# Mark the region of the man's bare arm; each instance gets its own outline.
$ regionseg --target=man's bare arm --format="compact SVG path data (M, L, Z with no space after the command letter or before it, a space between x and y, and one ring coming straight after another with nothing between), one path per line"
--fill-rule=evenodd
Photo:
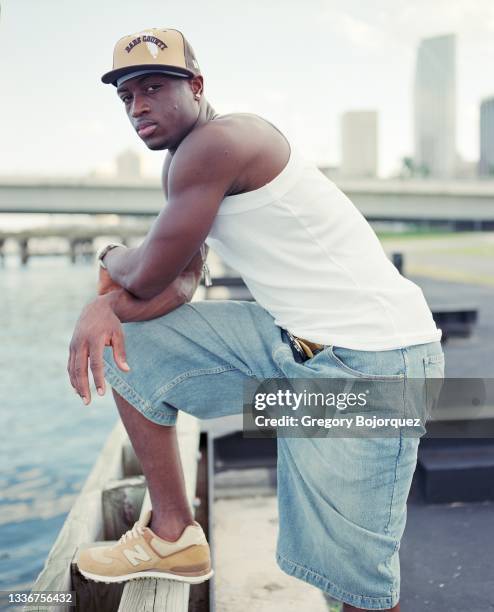
M158 295L150 300L137 299L124 289L114 289L95 299L84 308L76 325L70 345L67 368L71 384L87 405L91 401L91 396L88 373L88 360L90 365L96 387L100 395L104 394L106 385L104 380L103 351L105 346L112 346L115 363L123 371L129 371L125 353L125 341L121 322L149 320L163 315L191 300L200 281L203 261L199 251L182 274L174 282Z
M105 257L105 263L112 279L137 297L147 299L157 296L181 273L201 246L208 234L222 200L240 173L245 162L241 147L223 126L213 126L208 124L190 134L181 144L170 163L168 203L160 213L142 244L136 249L114 248Z
M103 298L108 304L122 323L127 322L144 321L153 319L164 315L185 303L191 300L201 280L203 260L199 252L187 267L169 286L156 296L147 300L137 298L124 289L117 289L106 294Z

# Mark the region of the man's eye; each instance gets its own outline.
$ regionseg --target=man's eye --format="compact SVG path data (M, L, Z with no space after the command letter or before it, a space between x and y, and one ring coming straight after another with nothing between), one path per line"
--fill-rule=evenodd
M121 97L121 101L124 103L126 103L130 101L130 97L129 95L125 95Z
M146 89L147 92L152 93L156 91L160 88L160 85L149 85Z

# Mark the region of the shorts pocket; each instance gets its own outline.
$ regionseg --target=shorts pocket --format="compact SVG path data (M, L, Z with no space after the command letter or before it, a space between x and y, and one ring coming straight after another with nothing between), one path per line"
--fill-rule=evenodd
M444 378L444 374L445 362L444 353L437 353L439 354L430 355L423 358L424 368L424 374L426 378Z
M425 389L426 409L429 419L438 403L444 380L445 360L444 353L437 353L439 354L430 355L423 358L423 362L425 382Z
M361 351L335 346L329 346L325 351L337 365L343 371L356 377L374 380L399 380L404 379L404 362L401 349L386 351L387 355L382 352Z

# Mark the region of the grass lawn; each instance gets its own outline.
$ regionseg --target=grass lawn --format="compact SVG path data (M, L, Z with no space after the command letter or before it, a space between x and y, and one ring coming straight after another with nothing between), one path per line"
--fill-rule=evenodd
M441 253L451 254L458 255L465 255L485 257L494 257L494 244L490 245L467 246L456 248L449 248L441 249Z
M376 234L380 240L412 239L429 238L448 238L460 236L462 233L456 232L423 229L421 230L394 231L396 232L388 231L377 231Z

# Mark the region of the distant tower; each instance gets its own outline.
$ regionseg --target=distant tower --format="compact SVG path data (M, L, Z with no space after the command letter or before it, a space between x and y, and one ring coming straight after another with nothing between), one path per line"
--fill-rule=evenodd
M482 101L480 108L480 149L479 172L479 176L490 176L494 179L494 97L490 97Z
M456 38L454 34L422 39L418 49L416 64L414 92L414 144L415 148L414 165L424 174L432 177L449 178L454 177L456 166Z
M341 125L341 136L342 156L340 170L340 175L349 177L362 178L376 177L377 171L378 145L377 146L378 116L377 111L350 111L343 114Z
M126 150L117 156L116 161L118 178L125 179L139 179L141 176L141 161L139 155L130 150Z

